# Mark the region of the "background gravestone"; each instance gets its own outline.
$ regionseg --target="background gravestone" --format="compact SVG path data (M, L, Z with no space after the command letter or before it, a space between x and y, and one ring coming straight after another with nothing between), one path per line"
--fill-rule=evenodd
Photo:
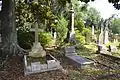
M98 42L99 40L98 44L102 45L103 44L104 32L103 30L104 26L102 21L101 26L101 28L99 38Z
M109 37L108 34L108 27L105 27L104 36L104 44L108 43L109 42L108 37Z
M92 25L92 36L94 36L94 31L95 33L94 29L94 25Z

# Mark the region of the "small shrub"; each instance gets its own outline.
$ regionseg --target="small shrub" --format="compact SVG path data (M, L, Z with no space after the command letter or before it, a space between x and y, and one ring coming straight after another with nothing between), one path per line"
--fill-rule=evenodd
M85 42L85 36L83 36L79 30L75 30L76 34L76 38L80 44L81 43L84 44Z
M41 44L41 45L45 47L46 46L48 46L52 44L52 37L51 33L47 32L40 32L39 36Z
M66 38L68 29L67 28L68 22L67 21L63 16L62 14L58 19L58 22L56 28L57 35L57 39L60 40L57 42L64 42L62 41Z

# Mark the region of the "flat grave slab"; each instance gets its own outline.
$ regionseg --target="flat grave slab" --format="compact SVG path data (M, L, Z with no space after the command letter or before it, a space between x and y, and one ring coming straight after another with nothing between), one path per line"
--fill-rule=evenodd
M93 63L94 63L94 62L86 58L82 57L78 55L77 54L75 51L75 47L71 46L72 47L66 47L65 50L65 56L69 59L75 62L80 65L81 68L86 67L84 66L89 65Z
M76 55L71 55L73 56L65 56L68 58L71 60L72 60L78 64L80 68L83 68L88 65L95 63L94 62L86 58Z
M34 58L36 59L32 58L34 60L31 61L29 57L30 56L24 55L24 74L25 76L28 75L36 73L39 73L47 71L55 70L62 69L62 66L61 66L59 61L51 55L47 55L47 57L48 57L50 58L45 58L47 59L43 62L40 62L39 59L41 58Z

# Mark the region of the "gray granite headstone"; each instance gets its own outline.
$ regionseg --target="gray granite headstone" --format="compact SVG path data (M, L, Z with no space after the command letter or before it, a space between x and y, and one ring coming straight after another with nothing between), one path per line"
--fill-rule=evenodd
M77 55L76 50L75 52L75 47L73 46L69 46L71 47L65 47L65 51L66 55Z
M74 61L80 65L80 67L93 63L94 62L90 60L85 58L78 55L77 54L75 51L75 47L71 46L67 47L65 47L65 56L69 59L73 61Z

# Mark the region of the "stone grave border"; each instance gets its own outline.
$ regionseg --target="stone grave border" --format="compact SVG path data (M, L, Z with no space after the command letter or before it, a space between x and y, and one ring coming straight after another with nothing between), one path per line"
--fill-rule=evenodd
M53 61L54 59L58 65L57 67L53 68L48 68L48 64L45 65L47 65L47 69L44 69L36 71L28 71L27 68L31 66L28 66L27 61L26 63L27 59L26 60L27 56L28 55L24 55L24 76L26 76L32 74L40 73L48 71L59 70L63 69L63 68L60 64L60 63L56 58L49 54L52 59L53 57ZM43 63L42 65L44 65Z

